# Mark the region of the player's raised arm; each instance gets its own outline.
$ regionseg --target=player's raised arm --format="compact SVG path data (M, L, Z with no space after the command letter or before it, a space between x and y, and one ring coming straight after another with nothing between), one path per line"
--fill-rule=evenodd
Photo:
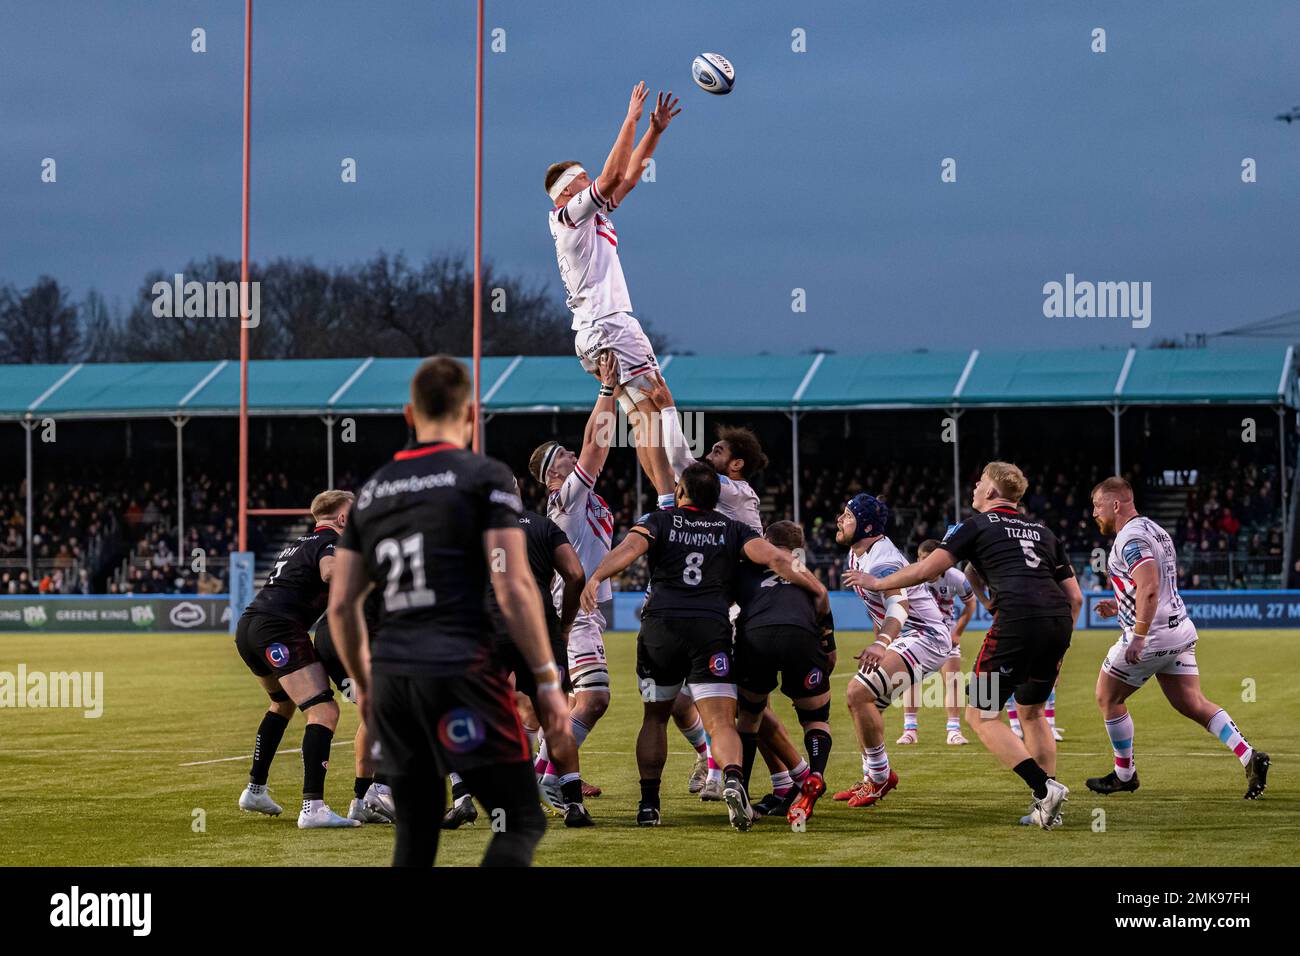
M654 154L660 136L672 120L681 110L671 91L666 94L662 92L658 93L656 109L651 114L649 126L632 153L621 183L613 192L611 197L616 207L639 182L646 164Z
M588 578L581 597L581 607L590 613L598 608L597 593L600 583L620 573L649 550L651 532L642 525L637 525L627 534L619 545L603 558L593 574Z
M603 468L607 459L617 420L615 410L615 391L617 387L618 369L613 352L607 351L600 356L597 365L597 376L601 382L599 394L585 428L578 464L584 473L594 480Z
M631 157L637 124L642 114L643 105L649 93L643 80L632 89L627 113L602 170L595 183L596 191L602 196L612 201L616 192L621 186Z
M363 606L366 596L373 586L366 573L361 554L341 546L330 560L332 565L327 616L331 634L340 658L353 683L358 705L364 709L370 674L368 642L366 638Z
M661 442L671 470L675 479L679 478L682 472L696 460L691 453L678 417L673 397L666 382L660 373L656 372L653 378L653 387L646 392L647 398L659 409Z
M567 634L575 619L580 606L581 594L586 582L586 577L580 559L571 544L563 543L555 548L552 555L553 564L563 583L560 620L562 634Z
M870 590L886 592L903 589L934 579L955 565L955 558L952 553L942 548L936 548L923 560L914 562L883 578L877 579L868 574L856 574L857 586ZM844 576L846 582L851 575L847 572Z

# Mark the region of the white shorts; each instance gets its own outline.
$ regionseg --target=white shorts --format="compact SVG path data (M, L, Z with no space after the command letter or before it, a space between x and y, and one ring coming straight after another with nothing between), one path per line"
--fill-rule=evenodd
M602 631L608 627L604 609L607 605L612 607L612 602L607 602L591 614L580 609L568 634L567 651L570 680L575 692L592 691L609 692L609 677Z
M961 649L959 643L954 643L951 649L947 655L945 660L954 660L960 663L961 661Z
M650 387L648 377L658 371L659 366L652 346L636 318L627 313L616 313L597 320L591 325L575 332L575 350L584 369L589 373L596 372L599 355L605 351L612 351L618 364L618 383L625 386L631 384L644 390ZM643 382L636 381L643 376L648 378Z
M940 670L951 651L951 641L944 647L944 642L932 637L913 632L895 639L888 648L902 657L908 666L907 671L895 674L892 679L885 678L882 671L865 672L859 668L853 677L874 694L878 708L883 708L903 694L910 686L919 685L926 675Z
M1142 687L1153 675L1165 673L1177 676L1199 674L1195 651L1198 635L1192 622L1188 620L1177 628L1148 639L1141 657L1136 664L1129 664L1125 659L1125 652L1132 635L1126 630L1109 650L1101 666L1103 672L1120 681L1134 687Z

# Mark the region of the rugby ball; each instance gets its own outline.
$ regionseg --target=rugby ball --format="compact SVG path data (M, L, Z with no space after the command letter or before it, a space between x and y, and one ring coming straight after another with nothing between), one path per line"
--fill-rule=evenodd
M730 93L734 85L735 73L733 66L726 58L716 53L705 53L696 57L692 64L692 77L699 87L709 93L716 95L724 95Z

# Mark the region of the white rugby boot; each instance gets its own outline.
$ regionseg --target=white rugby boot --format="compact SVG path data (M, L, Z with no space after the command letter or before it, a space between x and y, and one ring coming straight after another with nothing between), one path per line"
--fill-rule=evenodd
M1068 800L1069 791L1066 786L1053 779L1047 779L1047 796L1035 800L1034 805L1029 815L1032 826L1036 825L1045 830L1049 830L1061 825L1062 820L1060 812L1061 805Z
M254 812L274 816L280 815L284 810L269 795L269 791L265 785L249 784L241 794L238 801L238 805L241 810L247 812Z
M304 800L298 820L299 829L320 828L341 828L358 827L362 825L361 820L337 815L323 800Z
M365 804L369 809L385 818L385 822L396 822L395 806L391 790L387 785L372 782L365 794L363 799Z

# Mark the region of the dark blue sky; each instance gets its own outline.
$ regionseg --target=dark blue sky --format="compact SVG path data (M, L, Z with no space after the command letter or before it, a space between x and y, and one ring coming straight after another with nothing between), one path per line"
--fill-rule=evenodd
M507 30L507 52L487 56L486 252L500 266L560 289L540 179L552 160L603 161L635 80L679 91L686 107L660 144L657 182L643 185L614 216L635 309L682 348L720 351L1135 344L1238 324L1300 307L1300 126L1272 119L1300 100L1300 3L797 3L765 2L596 3L580 7L502 0L489 3L488 26ZM23 286L49 272L79 296L92 286L123 302L151 269L175 270L191 257L238 256L243 5L235 0L10 3L0 33L0 280ZM382 249L418 258L471 243L473 6L472 2L260 2L254 16L253 258L309 257L322 264L349 263ZM1152 325L1139 331L1120 320L1043 318L1041 286L1071 272L1081 279L1152 282ZM734 94L715 99L689 83L690 59L704 49L730 56L739 74ZM358 159L359 183L340 183L342 157ZM41 159L58 160L58 184L39 182ZM190 29L206 28L208 53L190 53ZM807 289L808 313L790 312L791 288ZM942 158L957 158L957 183L940 183ZM1108 53L1089 51L1093 27L1107 30ZM1259 182L1241 183L1240 161L1257 160ZM793 28L806 29L808 52L791 52Z

